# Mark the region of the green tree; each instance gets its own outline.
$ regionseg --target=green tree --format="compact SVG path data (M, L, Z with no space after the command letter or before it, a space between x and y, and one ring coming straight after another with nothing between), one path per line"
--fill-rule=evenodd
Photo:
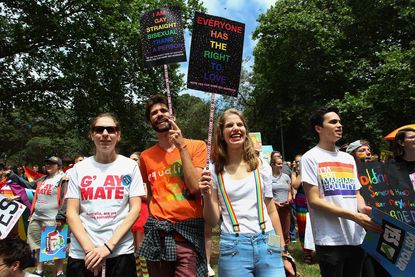
M54 151L53 144L62 146L58 152L69 156L78 151L89 151L87 134L89 120L101 112L112 112L119 117L123 127L120 151L125 154L148 145L148 128L143 119L143 103L150 96L165 90L163 67L149 67L144 64L141 47L140 16L142 12L166 6L178 6L182 9L185 28L190 26L192 13L196 10L203 10L200 0L170 0L154 1L130 0L30 1L25 0L11 1L5 0L0 5L0 128L4 125L4 130L16 129L6 136L13 140L16 135L18 149L5 149L4 156L19 152L27 144L32 152L26 154L32 158L45 151ZM175 97L184 86L183 77L179 72L177 64L170 64L169 70L171 94ZM21 136L24 121L31 123L34 129L49 126L50 132L38 135L33 134L29 139ZM12 110L22 112L15 119L23 120L18 122L9 121ZM46 120L32 120L37 118Z
M283 126L287 152L293 154L306 151L315 141L309 130L308 119L310 112L320 106L328 104L336 104L340 106L345 125L345 142L365 137L375 144L381 144L382 136L400 125L414 120L410 111L415 108L413 88L414 84L414 15L413 6L415 1L334 1L315 0L311 1L283 0L278 2L259 18L260 25L252 36L259 41L254 51L255 59L253 82L255 86L252 96L256 102L257 129L261 131L269 142L280 147L278 143L281 130Z

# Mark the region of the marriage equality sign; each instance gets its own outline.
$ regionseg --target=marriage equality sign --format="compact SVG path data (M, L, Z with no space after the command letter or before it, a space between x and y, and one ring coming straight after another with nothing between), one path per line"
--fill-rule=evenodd
M378 209L403 222L410 225L415 226L415 194L408 175L399 165L394 162L387 162L383 163L379 162L371 162L367 163L358 163L358 170L359 180L362 186L360 192L368 205Z
M392 276L407 277L414 276L415 268L415 260L414 256L415 244L415 229L391 216L373 207L372 212L372 218L383 228L384 232L381 234L368 231L362 246L367 252L370 255L380 263Z
M237 96L239 86L241 67L245 24L223 18L197 12L194 17L192 38L188 72L187 87L193 89L209 92L233 96Z
M24 205L16 201L8 201L7 198L2 195L0 195L0 240L6 238L9 233L13 228L26 208Z
M152 66L186 61L186 54L183 31L182 18L180 9L177 6L172 8L163 8L144 13L141 17L142 47L146 63Z

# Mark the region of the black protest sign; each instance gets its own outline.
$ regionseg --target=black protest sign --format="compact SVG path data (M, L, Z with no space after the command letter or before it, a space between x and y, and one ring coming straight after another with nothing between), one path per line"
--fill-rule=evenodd
M245 24L223 18L196 12L194 17L192 39L189 63L187 84L187 88L233 96L237 96L239 86L241 67Z
M144 13L141 17L142 47L146 63L152 66L186 61L186 55L181 14L180 8L163 8Z
M415 226L415 194L408 177L403 176L405 173L393 162L379 163L381 162L372 162L368 163L358 163L358 170L359 180L362 186L360 192L368 205L377 208L395 218L410 225Z

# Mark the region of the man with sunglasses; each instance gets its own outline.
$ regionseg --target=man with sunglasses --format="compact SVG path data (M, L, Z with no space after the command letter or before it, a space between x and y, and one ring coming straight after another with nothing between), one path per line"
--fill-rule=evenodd
M168 108L168 102L165 96L155 95L147 102L145 114L147 121L156 132L158 143L152 147L142 152L140 159L140 168L144 182L148 185L150 215L145 226L145 237L138 254L146 258L150 276L207 276L207 270L204 243L204 224L202 212L202 203L198 183L202 170L206 164L206 144L202 141L185 139Z

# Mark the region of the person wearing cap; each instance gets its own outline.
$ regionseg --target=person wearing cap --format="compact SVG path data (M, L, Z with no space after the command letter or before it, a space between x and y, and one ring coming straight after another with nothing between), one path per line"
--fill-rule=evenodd
M368 141L363 139L360 139L350 143L346 149L346 152L352 155L357 163L362 162L368 162L372 161L372 155L370 146Z
M34 274L39 276L43 276L43 263L39 261L39 256L41 232L42 226L60 226L60 222L56 222L56 216L64 196L65 189L62 186L64 174L62 170L62 160L54 155L45 160L46 175L32 182L28 182L13 172L9 172L11 180L24 187L36 190L31 208L31 214L27 234L27 240L32 251L35 250L37 262ZM55 264L57 268L57 276L61 277L65 276L63 272L63 260L55 260Z

